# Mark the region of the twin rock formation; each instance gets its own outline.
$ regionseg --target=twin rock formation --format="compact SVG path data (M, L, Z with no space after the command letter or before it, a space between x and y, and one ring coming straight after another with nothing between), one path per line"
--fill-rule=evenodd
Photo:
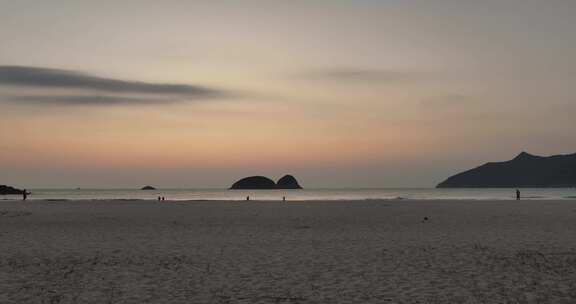
M438 184L437 188L512 188L521 187L525 188L530 187L538 188L543 187L553 188L576 187L576 154L560 155L545 157L533 155L525 152L522 152L512 160L501 162L490 162L476 168L457 174Z
M291 175L286 175L279 179L276 183L272 180L266 177L262 176L253 176L244 178L234 183L229 189L251 189L255 190L259 189L263 190L274 189L302 189L297 180Z

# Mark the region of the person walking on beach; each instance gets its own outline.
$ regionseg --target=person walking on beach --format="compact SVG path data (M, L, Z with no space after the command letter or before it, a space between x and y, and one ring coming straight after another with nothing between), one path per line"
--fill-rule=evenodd
M23 189L22 193L23 199L23 201L26 201L27 199L28 193L26 189Z
M520 200L521 196L521 193L519 189L516 189L516 200Z

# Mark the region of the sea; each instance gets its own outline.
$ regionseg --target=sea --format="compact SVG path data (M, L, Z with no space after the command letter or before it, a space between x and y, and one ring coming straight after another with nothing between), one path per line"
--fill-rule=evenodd
M293 190L239 190L217 189L166 189L150 190L128 189L28 189L33 193L29 196L29 200L40 201L93 200L154 200L161 196L167 200L188 201L217 201L221 200L244 201L248 196L250 200L275 201L281 201L284 197L288 201L327 201L350 200L400 200L404 199L431 200L515 200L515 189L498 188L494 189L465 189L409 188L379 188L375 189L315 189ZM576 188L522 188L521 191L522 199L535 200L576 200ZM0 200L22 199L18 196L0 196Z

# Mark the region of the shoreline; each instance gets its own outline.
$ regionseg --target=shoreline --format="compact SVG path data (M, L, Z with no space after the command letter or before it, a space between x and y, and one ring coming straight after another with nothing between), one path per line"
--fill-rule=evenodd
M33 201L84 200L155 200L160 196L172 201L245 201L248 195L250 200L269 201L281 201L284 196L287 201L345 201L384 200L388 201L397 200L453 200L466 201L479 200L483 201L496 200L514 200L516 195L514 189L452 189L448 190L431 188L423 188L419 189L378 189L368 190L364 189L356 190L341 189L337 190L316 190L312 189L304 190L222 190L159 190L153 191L131 190L35 190L27 198ZM576 199L576 190L570 189L525 189L521 191L521 200L571 200ZM16 195L0 196L0 200L19 200L23 197Z
M317 202L328 203L332 202L337 203L349 203L376 202L380 201L385 202L461 202L535 202L558 201L576 201L576 196L568 196L561 198L522 198L520 201L513 198L508 199L470 198L465 198L459 199L449 198L445 199L441 198L431 198L427 199L423 198L414 199L408 198L393 198L361 199L306 199L302 200L296 199L287 199L284 202L282 199L274 200L264 199L266 200L250 199L249 201L240 199L236 200L212 199L167 199L164 201L159 201L156 199L142 199L138 198L130 199L109 199L105 198L83 199L61 199L57 198L51 199L40 199L28 198L25 202L21 199L0 198L0 202L19 202L23 203L36 202L144 202L171 203L202 202L209 202L218 203L231 202L242 203L261 202L272 203L276 202L281 203L315 203Z

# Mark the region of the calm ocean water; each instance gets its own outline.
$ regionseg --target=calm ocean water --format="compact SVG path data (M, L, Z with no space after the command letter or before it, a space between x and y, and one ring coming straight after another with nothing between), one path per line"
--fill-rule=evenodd
M112 199L135 200L146 200L155 199L159 196L164 196L168 200L245 200L247 195L253 200L281 200L284 195L288 201L317 200L359 200L382 199L448 199L501 200L514 199L516 189L445 189L423 188L387 188L385 189L317 189L295 190L238 190L216 189L166 189L149 191L129 189L30 189L33 193L29 198L33 200L105 200ZM521 189L523 198L535 200L561 199L566 200L576 200L576 188L548 189L537 188L539 189ZM0 199L19 199L19 196L0 196Z

